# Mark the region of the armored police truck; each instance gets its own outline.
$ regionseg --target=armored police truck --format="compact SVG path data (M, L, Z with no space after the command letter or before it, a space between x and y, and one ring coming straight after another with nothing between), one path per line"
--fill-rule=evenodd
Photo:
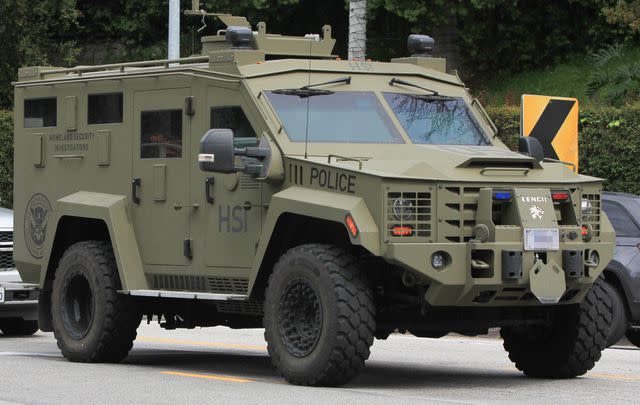
M456 74L447 74L444 60L432 57L433 40L425 36L409 37L410 56L386 62L342 60L331 54L335 42L327 25L320 34L297 37L268 34L264 22L254 31L245 18L220 15L227 28L202 39L202 55L179 59L68 68L38 67L21 68L15 88L15 261L23 279L39 287L39 328L53 332L64 356L74 362L118 362L128 355L142 316L156 316L166 329L224 325L234 328L264 328L272 363L288 382L305 385L342 385L362 370L373 342L399 330L430 339L452 332L476 336L498 326L511 360L529 377L573 378L591 370L604 348L612 309L598 277L613 254L614 231L601 209L602 180L576 174L563 163L545 159L537 139L522 137L519 152L509 151L497 136L496 128Z

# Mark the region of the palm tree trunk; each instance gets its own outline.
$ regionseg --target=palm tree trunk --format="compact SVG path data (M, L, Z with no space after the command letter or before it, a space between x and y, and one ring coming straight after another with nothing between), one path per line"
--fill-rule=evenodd
M349 32L348 55L348 59L351 60L355 59L362 60L366 59L366 46L367 0L350 0L349 5Z

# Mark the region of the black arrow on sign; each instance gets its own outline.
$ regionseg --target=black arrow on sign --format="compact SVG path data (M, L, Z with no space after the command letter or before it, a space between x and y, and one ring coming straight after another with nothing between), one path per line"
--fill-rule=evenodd
M539 140L543 146L545 157L558 160L558 156L552 145L553 140L564 123L567 117L575 104L575 100L553 100L552 98L549 102L529 135Z

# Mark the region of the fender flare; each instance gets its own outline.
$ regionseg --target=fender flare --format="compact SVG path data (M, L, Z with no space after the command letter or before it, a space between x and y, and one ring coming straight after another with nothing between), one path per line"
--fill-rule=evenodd
M252 276L249 281L249 290L251 292L259 272L277 223L280 216L286 213L301 215L343 224L352 244L361 246L375 255L380 255L381 245L378 228L363 198L361 197L293 186L272 196L268 212L264 222L261 234L271 236L267 238L260 238L252 269ZM358 227L358 234L355 238L346 230L345 219L349 213Z
M144 272L133 225L127 209L128 201L127 196L81 191L58 199L54 205L52 223L57 228L63 217L69 216L102 220L106 224L112 244L120 278L123 290L148 289L148 284ZM54 243L49 243L44 252L45 264L50 260ZM41 272L40 286L44 286L46 271Z

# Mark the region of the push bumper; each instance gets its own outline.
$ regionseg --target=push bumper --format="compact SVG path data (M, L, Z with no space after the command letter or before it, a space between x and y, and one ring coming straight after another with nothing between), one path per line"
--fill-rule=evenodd
M389 243L384 256L387 261L406 269L419 279L429 286L425 295L426 302L435 306L521 306L543 305L544 299L534 294L546 285L551 284L557 288L562 288L558 295L559 303L568 304L580 302L612 257L612 244L608 242L589 242L577 241L573 243L561 243L558 251L540 252L536 253L523 250L522 242L462 243L427 244L421 243ZM433 268L431 258L436 253L443 253L446 258L446 266L441 269ZM556 274L543 280L535 280L539 275L541 263ZM589 261L590 253L597 250L600 259L597 265Z

